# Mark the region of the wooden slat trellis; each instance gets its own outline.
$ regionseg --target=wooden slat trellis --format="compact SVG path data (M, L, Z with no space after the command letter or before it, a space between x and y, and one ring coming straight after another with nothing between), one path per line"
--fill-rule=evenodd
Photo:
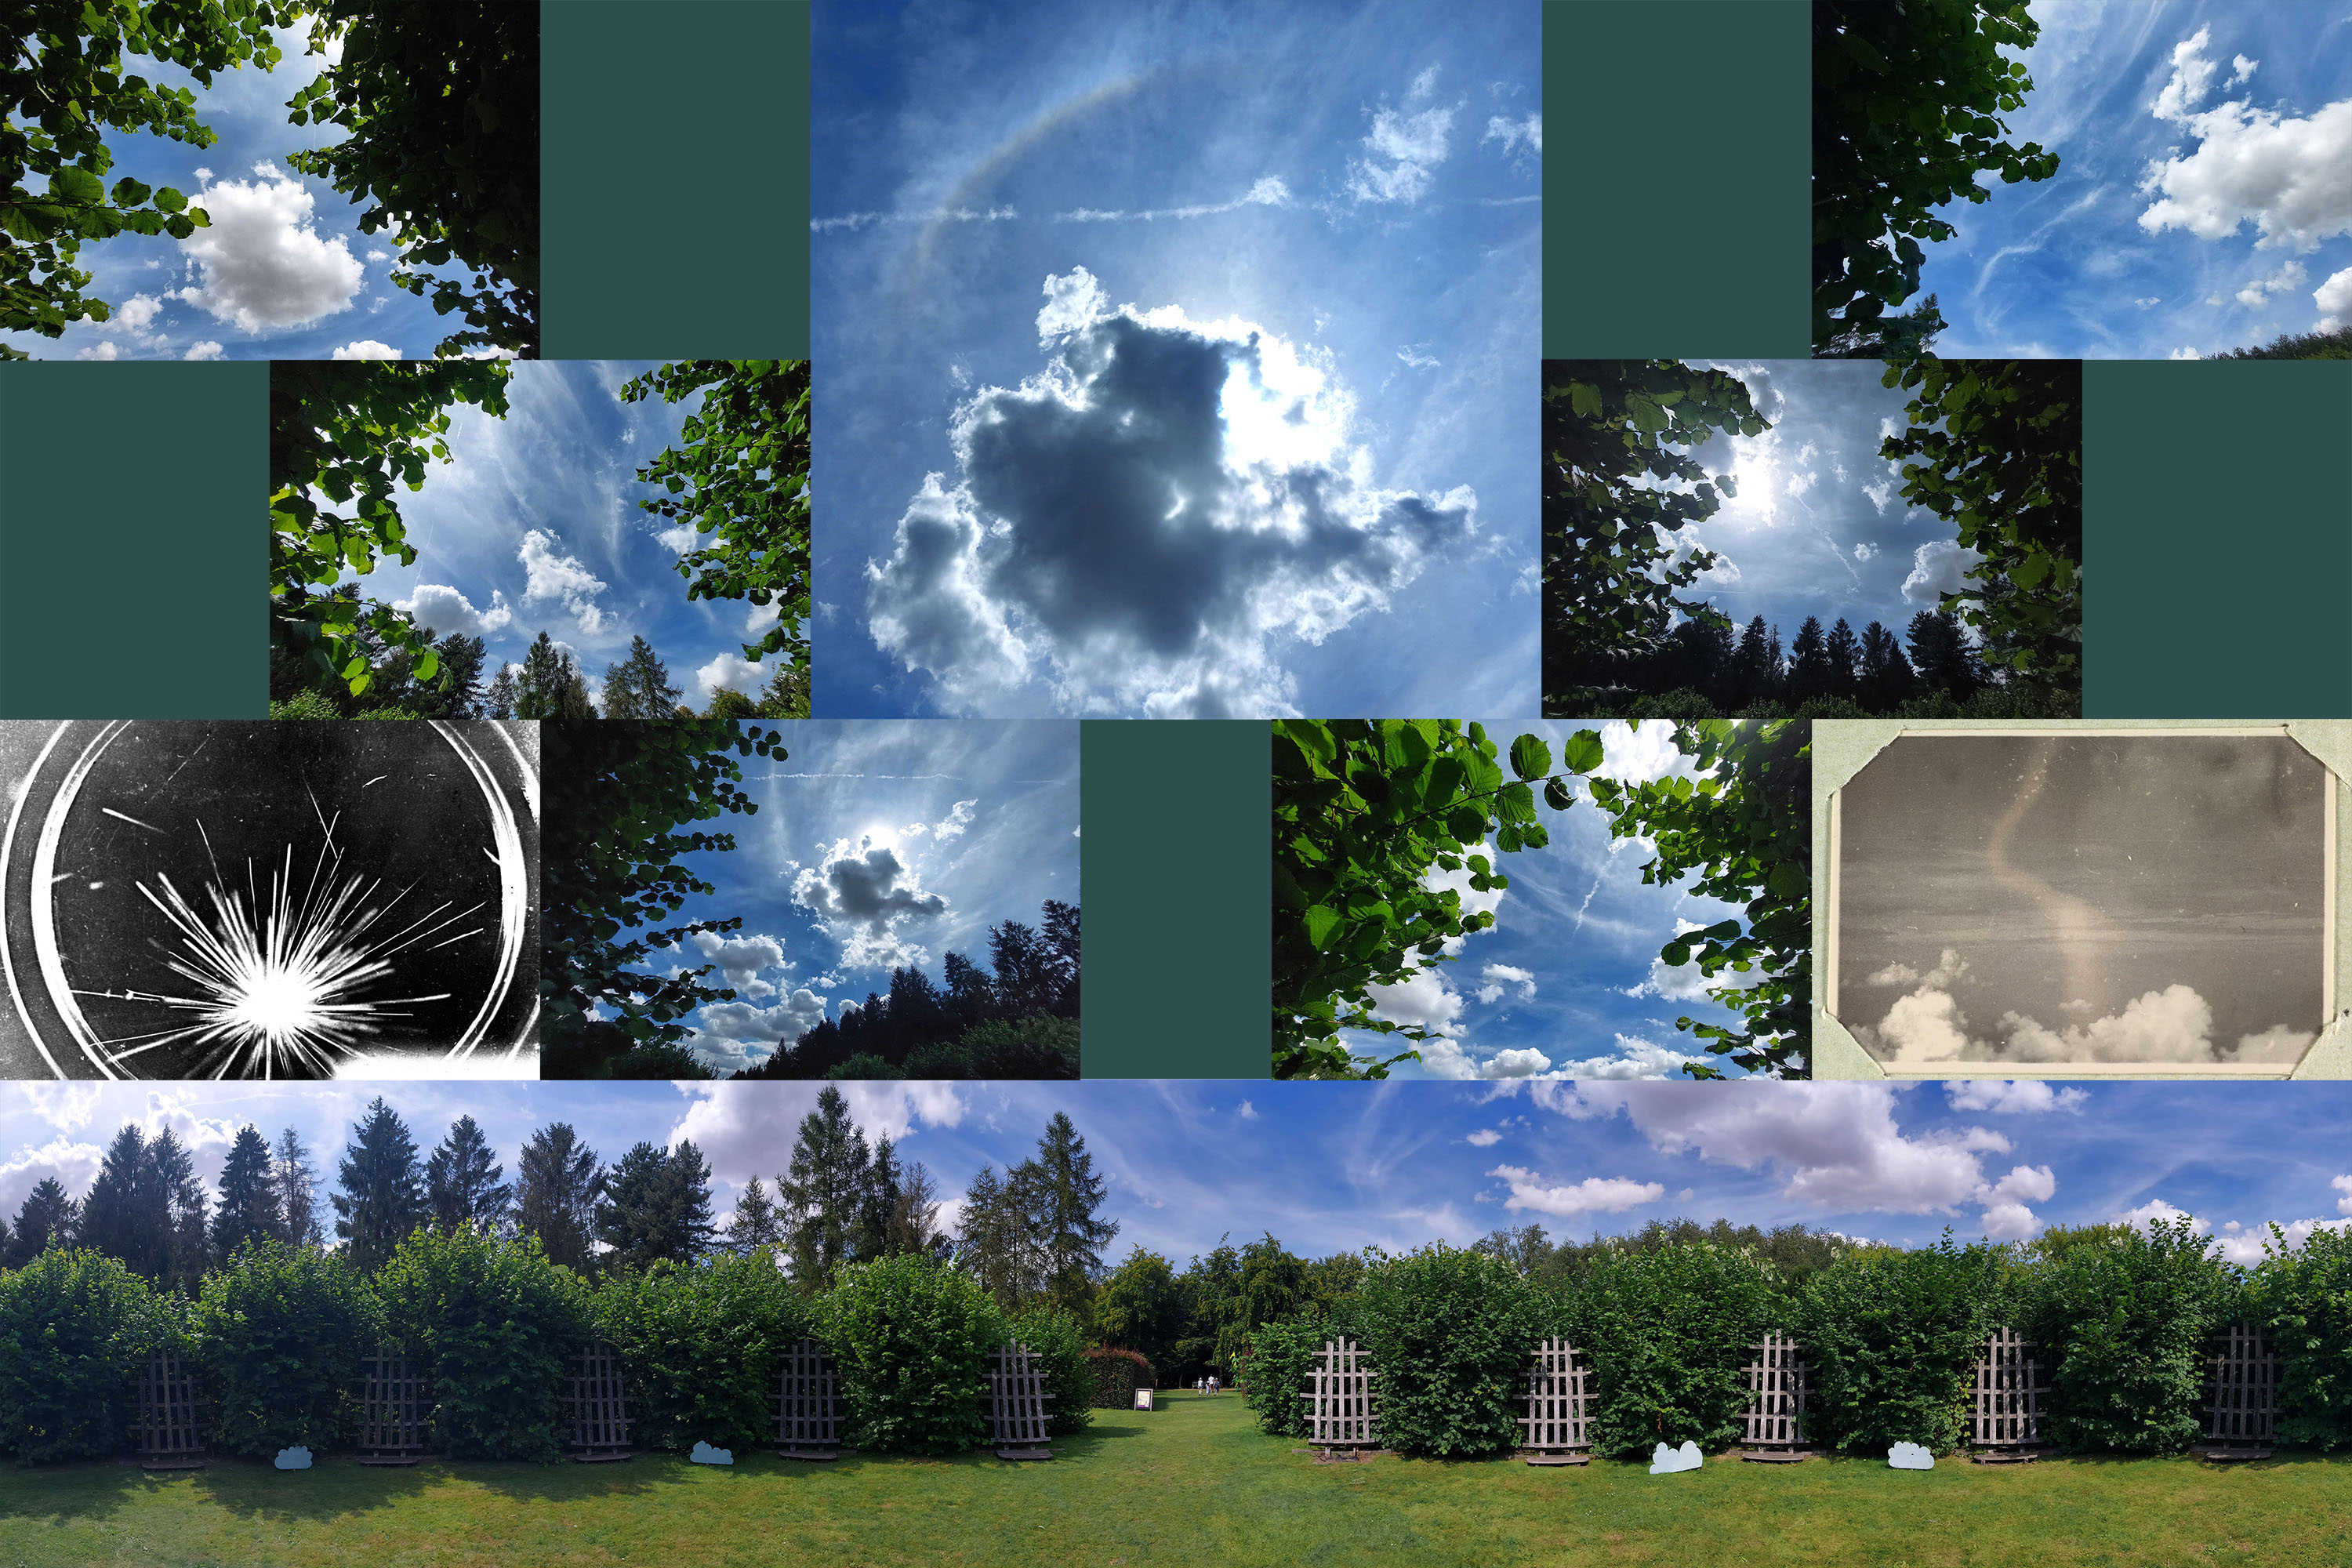
M1045 1445L1047 1436L1043 1373L1032 1352L1016 1342L1009 1342L996 1352L989 1376L991 1436L999 1458L1013 1459L1050 1459L1053 1456Z
M184 1366L175 1350L157 1349L148 1353L142 1370L138 1450L142 1468L152 1470L200 1468L205 1465L193 1376Z
M425 1392L421 1363L387 1345L366 1358L362 1403L359 1462L365 1465L401 1466L415 1464L425 1450Z
M2199 1448L2210 1457L2229 1459L2267 1458L2275 1436L2277 1359L2268 1339L2257 1330L2242 1324L2228 1328L2209 1361L2210 1405L2207 1442Z
M1758 1344L1748 1347L1757 1360L1741 1370L1748 1398L1744 1415L1745 1440L1749 1451L1742 1457L1765 1461L1801 1458L1807 1443L1804 1424L1809 1401L1808 1367L1795 1341L1773 1330Z
M609 1345L592 1343L582 1346L571 1380L569 1412L572 1433L570 1457L579 1462L608 1462L630 1458L628 1426L621 1361Z
M1985 1355L1976 1365L1972 1438L1977 1458L1985 1461L2030 1458L2032 1449L2042 1444L2042 1421L2048 1389L2042 1368L2032 1352L2036 1348L2007 1326L1989 1335Z
M788 1348L782 1359L779 1379L778 1405L779 1457L801 1460L827 1461L839 1458L840 1432L835 1373L830 1355L816 1342L803 1339Z
M1367 1447L1373 1444L1370 1387L1374 1373L1356 1341L1343 1337L1335 1342L1327 1340L1323 1350L1317 1355L1311 1390L1300 1396L1310 1404L1309 1436L1312 1446L1326 1449Z
M1537 1349L1529 1378L1526 1414L1521 1421L1528 1463L1547 1465L1576 1465L1589 1462L1590 1436L1591 1369L1580 1363L1571 1343L1564 1339L1548 1336Z

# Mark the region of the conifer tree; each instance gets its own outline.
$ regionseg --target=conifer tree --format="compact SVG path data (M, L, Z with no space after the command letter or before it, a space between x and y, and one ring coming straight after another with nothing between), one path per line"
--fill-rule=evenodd
M240 1129L226 1159L219 1183L219 1203L211 1221L211 1242L214 1254L224 1261L252 1240L275 1237L280 1226L270 1147L256 1127L249 1124Z
M782 1238L779 1215L761 1179L755 1174L739 1199L728 1234L730 1248L740 1256L773 1256Z
M805 1289L823 1289L840 1265L855 1257L870 1181L871 1153L838 1089L829 1085L819 1093L817 1108L802 1120L788 1171L776 1176L780 1212L793 1275Z
M495 1233L511 1204L511 1188L500 1181L503 1172L478 1122L467 1113L452 1125L449 1134L435 1151L426 1165L426 1186L436 1226L446 1232L471 1229Z
M274 1152L272 1173L276 1201L275 1207L279 1237L293 1247L317 1247L323 1244L323 1233L316 1207L316 1173L310 1163L310 1152L294 1128L284 1129Z
M1012 1186L1022 1194L1040 1251L1045 1287L1065 1308L1082 1309L1102 1270L1101 1251L1118 1233L1118 1223L1099 1216L1107 1186L1094 1171L1091 1157L1066 1112L1056 1111L1039 1144L1037 1155L1015 1169Z
M517 1227L520 1233L538 1237L551 1260L583 1273L593 1262L597 1204L606 1179L595 1151L586 1146L570 1124L558 1122L538 1130L525 1146L520 1159L515 1208Z
M18 1268L31 1262L51 1245L73 1246L79 1207L55 1177L46 1177L39 1181L25 1200L9 1232L5 1250L0 1252L0 1268Z
M608 1259L614 1267L641 1268L661 1259L687 1265L709 1251L712 1234L709 1166L691 1141L681 1141L673 1152L644 1141L632 1147L614 1169L605 1184L607 1201L597 1207L597 1237L612 1249Z
M406 1237L429 1221L433 1213L425 1191L417 1148L404 1122L380 1096L372 1101L347 1145L338 1171L339 1190L329 1195L336 1212L335 1235L348 1243L345 1257L352 1268L367 1275L377 1271Z
M604 716L609 720L666 719L674 715L681 692L669 679L667 669L643 636L633 636L630 652L623 661L609 666L604 688Z

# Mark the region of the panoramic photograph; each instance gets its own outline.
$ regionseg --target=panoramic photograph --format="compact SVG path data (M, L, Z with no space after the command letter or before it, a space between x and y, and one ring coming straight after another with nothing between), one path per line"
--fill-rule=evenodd
M1076 723L793 722L777 728L707 719L658 724L556 723L544 727L550 775L546 1077L964 1079L1079 1076L1079 748Z
M1077 3L963 12L828 0L815 6L812 302L830 499L821 559L819 710L833 716L1228 717L1410 711L1522 701L1534 670L1533 382L1539 342L1542 139L1538 5L1527 0L1440 11L1411 4L1106 7ZM1430 626L1485 627L1477 637L1423 639Z
M1275 1077L1576 1080L1809 1075L1811 940L1809 725L1800 721L1604 722L1597 727L1450 721L1276 721L1273 728Z
M1926 348L1944 354L2144 359L2352 357L2352 191L2340 177L2352 152L2352 17L2326 0L2229 6L2200 0L2032 0L1985 5L1894 7L1867 0L1819 0L1813 8L1815 353L1863 357Z
M12 1005L0 1015L0 1063L9 1077L73 1079L536 1078L539 847L536 727L479 722L404 726L212 721L0 721L0 768L12 801L1 849L0 963Z
M1953 361L1926 355L1897 363L1544 361L1543 710L1548 717L2077 717L2082 665L2081 368L2077 362Z
M536 356L538 341L540 34L535 7L417 0L253 0L197 5L147 0L35 0L12 8L14 58L0 69L9 115L0 165L0 358L210 361L245 359L380 360Z
M271 372L270 713L277 718L805 718L809 702L810 377L807 361L563 362L341 365L278 363Z
M2079 1069L2236 1069L2283 1077L2303 1058L2335 1014L2335 775L2298 742L2275 730L2263 733L2071 732L1905 735L1886 745L1833 796L1836 949L1827 984L1828 1007L1887 1068L1932 1073L1937 1064L2063 1064Z
M2219 1560L2324 1561L2336 1524L2347 1414L2330 1391L2348 1342L2341 1280L2352 1250L2346 1085L1529 1083L1322 1086L1181 1079L1163 1082L278 1086L0 1086L0 1327L45 1352L42 1379L0 1366L1 1500L43 1568L152 1542L156 1557L238 1559L266 1514L277 1562L341 1563L352 1535L478 1556L488 1508L507 1561L551 1563L727 1530L745 1540L845 1542L863 1559L959 1563L1111 1553L1178 1560L1203 1537L1240 1543L1220 1562L1296 1563L1353 1534L1368 1564L1574 1561L1593 1513L1636 1549L1677 1544L1701 1562L2094 1561L2109 1542L2259 1542ZM1089 1505L1082 1521L1039 1506L1040 1486Z

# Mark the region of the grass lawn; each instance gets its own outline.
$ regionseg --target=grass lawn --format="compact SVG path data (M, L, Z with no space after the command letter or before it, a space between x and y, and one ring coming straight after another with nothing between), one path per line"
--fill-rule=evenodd
M542 1564L1850 1564L1859 1568L2095 1564L2346 1568L2352 1563L2352 1458L2294 1457L2225 1469L2194 1459L2061 1460L1996 1468L1943 1460L1932 1473L1894 1472L1876 1461L1819 1461L1781 1468L1715 1460L1698 1472L1652 1479L1643 1466L1598 1462L1582 1469L1381 1458L1328 1467L1255 1430L1239 1397L1174 1394L1154 1415L1105 1412L1052 1463L847 1458L832 1466L794 1466L761 1452L725 1470L657 1456L609 1466L439 1465L382 1470L331 1458L308 1473L223 1460L198 1473L152 1479L128 1463L0 1470L0 1568L78 1568L113 1563L529 1567Z

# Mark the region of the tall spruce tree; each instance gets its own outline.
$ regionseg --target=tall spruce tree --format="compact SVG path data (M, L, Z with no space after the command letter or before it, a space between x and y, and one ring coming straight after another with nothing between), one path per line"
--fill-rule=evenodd
M311 1163L310 1152L294 1128L284 1128L275 1149L272 1170L278 1237L292 1247L320 1247L325 1240L316 1205L317 1174Z
M688 1265L709 1251L713 1232L709 1166L691 1141L681 1141L673 1152L644 1141L632 1147L614 1168L605 1185L608 1201L597 1208L598 1238L610 1247L609 1261L614 1267L641 1268L661 1260Z
M1861 662L1858 701L1874 714L1890 714L1912 695L1915 680L1913 669L1896 638L1882 624L1873 620L1865 628L1861 640Z
M79 1207L55 1177L46 1177L38 1182L21 1205L9 1235L5 1252L0 1252L0 1268L16 1268L25 1267L52 1245L73 1246Z
M165 1261L157 1284L165 1289L176 1289L192 1297L198 1292L210 1256L207 1234L207 1196L194 1170L192 1154L167 1126L149 1142L148 1152L154 1168L155 1184L163 1195L166 1215Z
M158 1182L142 1130L134 1123L121 1126L101 1157L100 1170L81 1204L80 1244L121 1260L129 1270L152 1282L162 1279L168 1260L170 1219L167 1200Z
M485 690L483 700L484 716L493 720L509 720L516 717L515 707L518 696L517 666L508 663L502 665Z
M425 1168L427 1194L436 1226L446 1233L466 1229L494 1233L505 1217L512 1201L512 1189L499 1180L504 1173L478 1122L467 1113L453 1124L447 1137L436 1147Z
M609 666L604 687L604 717L615 720L648 720L672 718L682 692L669 679L668 672L650 644L641 636L633 636L630 651L623 661Z
M1830 680L1829 695L1852 700L1858 689L1861 656L1860 643L1847 621L1841 616L1831 629L1824 641L1824 656Z
M1827 637L1817 616L1808 616L1790 645L1788 680L1789 701L1793 706L1813 698L1834 695L1834 677L1828 655Z
M854 1125L841 1090L829 1085L819 1093L817 1108L802 1120L787 1172L776 1176L779 1205L793 1276L808 1289L823 1289L842 1264L855 1258L867 1205L871 1173L871 1154L861 1131Z
M728 1232L728 1248L740 1256L773 1258L783 1238L779 1215L761 1179L754 1175L739 1199Z
M1939 609L1916 613L1906 631L1911 663L1923 689L1943 691L1956 701L1964 701L1984 685L1984 679L1967 641L1957 612Z
M557 1122L536 1131L522 1151L519 1165L515 1209L517 1227L521 1234L537 1237L551 1260L584 1274L593 1264L597 1204L604 1192L605 1175L595 1151L584 1145L571 1124Z
M1066 1112L1056 1111L1039 1144L1037 1155L1016 1168L1011 1186L1022 1194L1041 1254L1045 1288L1065 1309L1082 1310L1102 1271L1101 1251L1118 1234L1118 1223L1099 1215L1107 1185L1094 1171L1091 1157Z
M425 1194L416 1145L404 1122L380 1096L372 1101L348 1142L338 1173L339 1190L330 1194L336 1214L335 1234L347 1242L346 1260L355 1270L372 1275L383 1265L404 1240L432 1219L432 1210Z
M249 1124L240 1129L226 1159L219 1182L219 1201L211 1223L212 1250L224 1261L251 1241L277 1237L280 1225L270 1146L256 1127Z
M1006 1313L1018 1310L1034 1292L1040 1278L1039 1254L1023 1185L1018 1180L1001 1180L991 1167L984 1166L968 1188L959 1233L959 1265L971 1274Z

